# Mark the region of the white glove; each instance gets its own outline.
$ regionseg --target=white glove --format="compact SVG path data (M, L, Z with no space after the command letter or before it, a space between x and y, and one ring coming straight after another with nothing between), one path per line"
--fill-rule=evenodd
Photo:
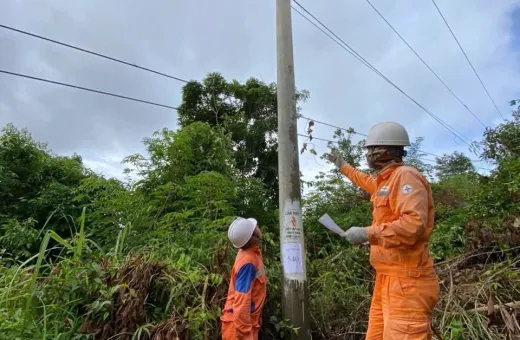
M341 169L344 163L343 159L341 155L338 151L333 151L330 153L325 154L325 156L329 162L333 163L334 164L340 169Z
M365 228L359 227L351 227L342 235L348 242L354 245L356 245L363 244L368 242L368 237Z

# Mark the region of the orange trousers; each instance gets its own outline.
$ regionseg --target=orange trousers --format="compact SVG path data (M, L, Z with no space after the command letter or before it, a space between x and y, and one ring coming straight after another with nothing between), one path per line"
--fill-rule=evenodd
M432 312L438 301L439 293L439 284L437 279L421 279L408 277L404 278L377 274L371 305L366 340L432 340L431 319Z
M221 332L222 336L222 340L258 340L259 334L259 328L253 328L251 334L245 336L239 337L236 336L235 331L235 326L233 322L222 322L222 330Z

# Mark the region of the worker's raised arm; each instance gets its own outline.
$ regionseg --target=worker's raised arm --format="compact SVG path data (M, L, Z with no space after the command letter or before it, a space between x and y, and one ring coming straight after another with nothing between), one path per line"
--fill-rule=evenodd
M376 192L377 188L377 184L375 178L363 172L358 170L351 166L345 163L343 163L341 167L341 171L343 175L350 179L354 184L360 187L367 192L372 195Z
M235 281L235 298L233 308L233 314L236 340L253 340L252 324L251 319L251 311L252 307L251 302L251 291L253 282L256 276L256 267L251 263L245 263L238 271Z
M393 222L376 225L366 228L368 238L371 245L376 245L386 248L393 248L405 246L413 246L421 237L424 233L428 224L429 192L426 184L419 173L405 170L399 172L395 182L390 189L391 193L391 197L383 197L381 202L375 202L382 206L389 205L388 212L392 211L400 217Z

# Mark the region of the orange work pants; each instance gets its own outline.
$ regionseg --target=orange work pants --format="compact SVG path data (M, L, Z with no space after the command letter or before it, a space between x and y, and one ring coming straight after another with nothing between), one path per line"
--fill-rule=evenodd
M432 340L431 319L432 311L437 303L439 294L439 284L437 279L426 279L406 277L407 278L377 274L371 305L366 340Z
M258 340L259 332L259 328L253 328L252 330L252 334L249 336L240 338L236 338L235 331L235 327L233 322L222 322L222 330L221 332L222 336L222 340Z

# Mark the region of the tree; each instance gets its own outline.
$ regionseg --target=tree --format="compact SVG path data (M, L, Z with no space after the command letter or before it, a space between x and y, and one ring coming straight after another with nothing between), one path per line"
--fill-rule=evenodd
M83 166L81 157L75 155L71 157L58 156L51 153L46 144L35 141L26 129L17 129L13 124L8 124L3 128L0 137L0 248L5 248L8 252L26 256L36 250L42 235L41 230L45 225L47 229L52 229L61 236L66 237L70 235L72 221L69 220L69 216L79 216L81 209L72 201L76 194L76 189L83 179L93 174ZM46 222L52 213L53 218Z
M252 176L261 179L268 187L271 198L277 201L278 193L277 166L277 92L275 83L267 84L255 78L251 78L242 84L235 80L228 83L219 73L211 73L201 82L192 81L183 87L182 102L178 110L179 122L182 128L194 122L203 122L215 127L221 127L226 134L230 132L232 141L233 155L237 171L244 177ZM305 101L309 95L307 91L302 91L296 93L296 102Z
M436 165L435 167L436 175L440 180L445 178L463 174L471 174L475 172L475 169L470 159L460 152L455 151L450 155L445 154L441 157L436 157Z
M483 148L483 153L482 157L487 160L491 160L497 162L507 158L520 158L520 105L513 112L511 121L507 121L499 125L495 128L487 128L484 134L484 141L482 142ZM511 104L515 105L520 102L520 101L512 101Z
M158 186L173 183L183 183L187 177L193 176L205 171L214 171L230 177L234 168L230 138L229 134L225 134L222 128L212 127L207 123L194 122L176 131L172 131L166 128L155 132L152 138L145 138L143 143L147 151L147 156L136 154L126 157L123 162L132 165L135 170L125 169L126 172L136 171L142 179L137 184L148 192L153 192Z
M433 166L425 162L424 157L428 155L420 150L421 145L424 140L424 137L418 137L415 142L411 143L407 150L407 155L405 158L405 163L410 166L415 168L421 172L427 177L431 180L433 179Z

